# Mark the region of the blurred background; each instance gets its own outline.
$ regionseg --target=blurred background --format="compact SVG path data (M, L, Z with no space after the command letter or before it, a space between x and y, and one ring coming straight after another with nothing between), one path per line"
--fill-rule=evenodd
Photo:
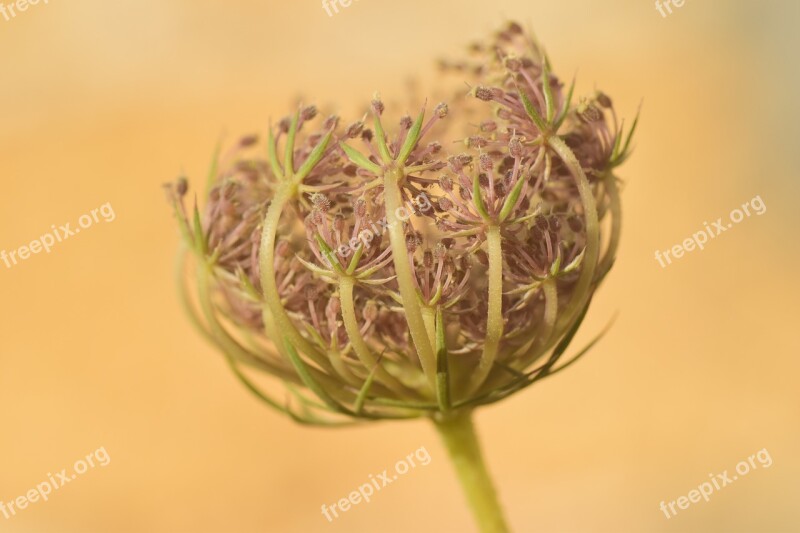
M116 216L10 268L0 265L0 500L7 502L102 446L112 460L0 524L0 532L394 532L475 531L443 446L427 422L389 423L339 430L301 428L262 405L237 383L222 358L193 331L176 300L172 271L178 235L160 185L185 172L195 184L202 184L216 141L264 131L269 118L281 117L301 98L351 118L378 89L388 101L409 102L409 81L434 93L436 58L454 55L510 18L532 25L562 79L577 73L579 94L601 88L613 98L618 114L631 119L644 101L635 154L619 173L625 181L623 240L618 262L598 295L574 346L587 342L618 311L614 328L581 364L477 415L484 449L512 527L517 532L785 532L800 530L800 417L798 315L798 164L800 5L792 0L687 2L663 18L650 0L461 0L457 2L361 0L329 17L318 1L50 0L0 22L0 250L12 250L110 201ZM319 511L423 445L433 459L331 523ZM653 258L758 194L768 208L665 268ZM765 447L774 460L668 520L658 508Z

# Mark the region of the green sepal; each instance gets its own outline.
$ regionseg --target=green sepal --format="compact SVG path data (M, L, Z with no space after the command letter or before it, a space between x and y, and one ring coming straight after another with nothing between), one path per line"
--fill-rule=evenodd
M436 316L436 390L437 402L441 411L446 412L450 410L451 406L451 400L448 361L448 353L446 345L442 308L438 308Z
M345 414L352 414L352 412L343 405L338 402L314 379L305 363L299 355L293 345L289 341L285 336L283 340L287 355L304 385L310 390L331 409L337 412Z
M285 178L284 172L279 163L277 153L277 143L272 129L272 125L270 123L268 137L268 158L273 172L278 180Z
M331 262L331 266L335 272L341 275L346 275L340 263L336 257L335 253L324 240L320 234L315 234L315 239L318 245L322 251L324 256L328 258Z
M522 189L526 180L524 178L522 174L518 178L518 180L511 192L506 198L499 214L499 221L502 222L507 219L516 204Z
M333 131L329 131L317 145L316 145L295 175L295 181L300 182L309 174L322 158L332 137Z
M424 118L425 109L423 108L407 134L405 141L396 159L399 164L404 164L419 140L421 130Z
M547 130L547 125L544 120L539 114L523 90L518 88L518 92L527 114L543 135Z
M473 179L473 204L475 205L476 209L483 219L489 221L489 215L483 200L481 192L479 176L479 172L476 172Z
M284 155L283 167L287 176L293 175L294 171L293 164L294 148L296 135L298 127L299 117L300 111L298 110L293 116L287 136Z
M340 145L351 162L364 169L378 176L382 175L382 168L371 161L359 151L351 147L342 141Z
M567 116L570 108L573 96L575 85L575 78L573 78L568 93L567 98L561 111L559 116L554 125L553 130L557 131L563 123Z
M375 132L375 137L378 143L379 152L383 160L384 164L389 164L393 160L386 142L386 136L381 123L380 118L376 113L375 116L374 124Z
M543 61L542 76L543 91L545 100L546 112L546 119L548 123L552 123L555 115L555 103L550 84L550 71L549 62L545 56Z
M195 201L193 213L193 222L194 242L197 249L202 255L206 255L208 252L208 244L202 228L202 224L200 215L196 200Z
M363 254L364 248L363 241L358 247L354 253L348 266L346 272L347 275L351 275L354 273Z
M368 375L356 398L354 406L354 412L360 416L363 412L363 407L380 365L382 354L381 354L376 361L374 366Z

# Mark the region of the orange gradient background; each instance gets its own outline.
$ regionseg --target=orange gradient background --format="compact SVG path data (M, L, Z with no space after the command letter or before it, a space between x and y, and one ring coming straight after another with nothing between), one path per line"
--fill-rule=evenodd
M798 162L800 8L795 1L690 1L663 19L649 0L461 0L457 2L362 0L328 18L318 0L224 2L205 0L50 0L0 24L0 249L11 250L110 201L117 216L9 269L0 263L0 501L10 501L102 445L112 460L0 524L0 532L463 532L475 529L443 447L428 422L384 423L343 430L307 429L275 414L240 386L217 353L193 331L176 298L172 272L178 233L160 186L185 171L195 185L202 183L217 139L264 132L269 118L279 118L301 98L352 119L376 89L390 102L418 102L436 82L435 58L454 55L510 17L532 25L562 79L577 73L579 94L601 88L612 97L619 114L630 119L644 100L634 156L619 172L625 181L623 241L616 266L600 291L574 346L587 342L618 311L616 325L589 356L566 372L477 414L485 452L514 532L784 532L800 530L800 410L798 316ZM423 445L433 459L329 524L320 511ZM758 194L768 208L666 268L654 260L655 249L666 250ZM765 447L774 461L668 520L658 508Z

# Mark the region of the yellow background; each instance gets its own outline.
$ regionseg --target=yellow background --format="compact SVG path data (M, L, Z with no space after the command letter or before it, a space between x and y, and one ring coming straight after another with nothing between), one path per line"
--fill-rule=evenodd
M634 156L620 171L625 181L623 242L616 267L600 292L575 345L587 341L618 310L615 327L584 361L564 373L477 415L485 450L511 524L517 532L718 532L797 531L800 526L800 426L797 249L798 208L798 2L689 1L663 19L649 0L360 1L328 18L318 0L220 2L207 0L49 0L0 25L0 249L12 250L109 201L117 220L102 223L10 269L0 264L0 500L9 501L102 445L112 460L7 521L0 516L0 532L463 532L474 528L441 443L425 421L338 430L303 429L260 405L229 373L223 360L195 334L179 308L171 275L177 232L160 186L183 171L200 184L218 137L263 131L269 117L281 117L299 96L350 117L379 88L388 101L408 102L408 75L431 87L435 57L453 54L509 17L532 23L563 79L577 72L579 92L607 91L621 116L632 117L643 98L643 113ZM329 524L319 511L423 445L433 459ZM754 216L663 270L654 259L655 249L665 250L759 194L768 212ZM668 520L658 508L765 447L775 461Z

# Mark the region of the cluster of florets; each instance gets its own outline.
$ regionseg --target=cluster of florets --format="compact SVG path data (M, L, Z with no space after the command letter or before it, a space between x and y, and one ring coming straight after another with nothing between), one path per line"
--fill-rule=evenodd
M538 45L516 24L511 24L486 44L473 46L474 60L443 66L468 77L471 98L450 108L443 103L400 118L394 128L387 127L385 104L376 94L363 119L344 125L334 115L321 120L317 128L308 132L318 113L314 106L302 107L270 128L265 150L253 136L242 139L227 155L215 159L204 211L185 212L186 181L169 187L186 243L199 262L194 274L199 287L195 296L185 295L194 320L229 359L238 376L268 403L307 423L330 423L325 411L361 418L413 417L496 401L566 366L560 359L588 307L592 293L613 262L619 231L619 198L613 169L627 157L630 133L624 141L609 98L600 92L573 105L571 88L565 91ZM277 401L241 370L242 363L283 379L294 401ZM469 118L468 129L455 136L445 122L457 113ZM450 151L454 139L464 139L462 149Z

